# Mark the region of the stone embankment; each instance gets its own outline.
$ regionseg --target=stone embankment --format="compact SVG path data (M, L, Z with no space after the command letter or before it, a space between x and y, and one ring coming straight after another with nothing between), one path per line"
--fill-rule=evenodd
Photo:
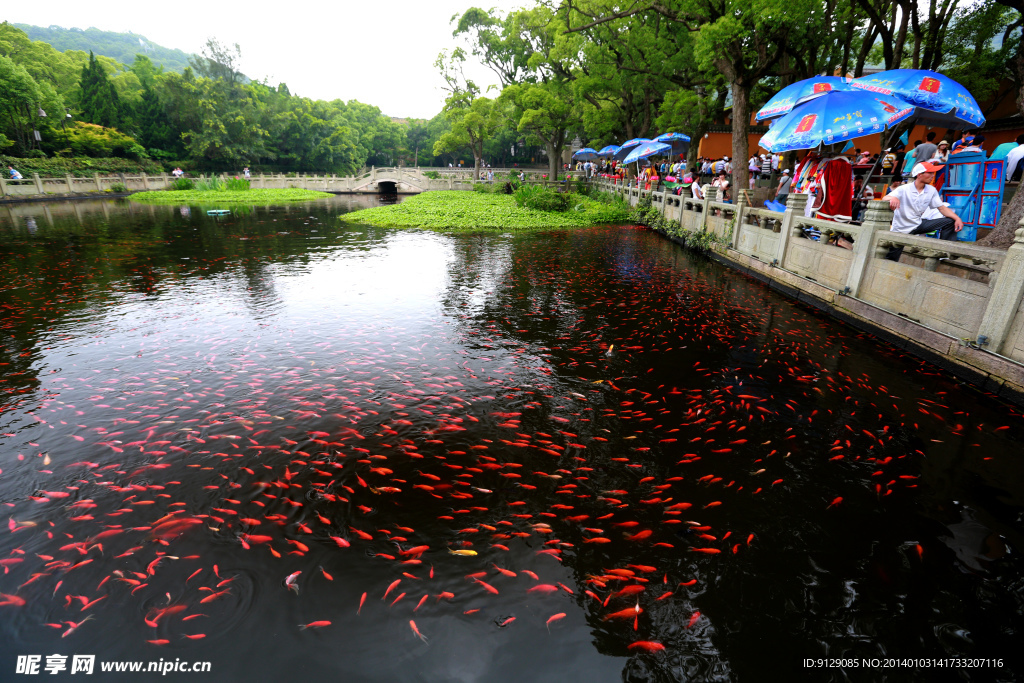
M1016 232L1014 245L1007 251L977 246L971 242L947 241L890 232L892 213L886 201L870 201L862 225L841 224L803 216L809 195L790 194L785 213L747 205L744 192L735 204L717 201L717 188L706 187L704 201L597 180L599 189L622 195L634 206L647 197L671 226L661 232L678 241L686 232L706 231L715 235L714 258L842 321L869 332L923 358L992 393L1024 405L1024 226ZM891 245L904 247L900 263L885 259Z

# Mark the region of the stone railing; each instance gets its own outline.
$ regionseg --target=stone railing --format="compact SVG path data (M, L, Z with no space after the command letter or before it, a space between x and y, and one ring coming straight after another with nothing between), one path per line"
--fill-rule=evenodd
M78 177L67 175L57 178L42 178L37 174L32 174L31 178L20 180L12 180L0 177L0 197L11 198L61 194L74 194L104 192L123 187L128 191L155 190L168 188L174 179L168 175L157 176L144 174L103 176L96 174L90 177Z
M471 169L454 169L403 167L371 167L351 176L308 174L266 174L252 175L250 179L251 187L263 189L299 188L336 193L377 193L381 182L394 182L399 193L415 193L430 190L471 190L474 183L507 183L507 176L493 181L473 181ZM122 187L129 192L168 189L175 179L169 175L123 175L79 177L42 178L35 173L30 179L10 180L0 178L0 197L32 197L103 192ZM532 169L488 169L496 173L523 170L526 174L528 184L540 184L553 188L564 187L568 184L564 175L557 181L542 179L543 172ZM224 180L242 175L221 173L218 177ZM440 177L431 179L424 174L430 171L436 171ZM203 179L206 175L200 175L191 179Z
M945 335L950 342L1004 356L1024 364L1024 227L1017 231L1015 244L1007 251L979 246L970 242L950 241L891 232L892 212L887 201L870 201L862 225L839 223L804 216L808 195L789 194L785 213L746 205L747 193L740 192L735 204L718 201L716 188L704 186L705 199L661 194L600 179L595 184L601 190L621 195L634 205L649 195L652 206L681 231L712 231L725 255L735 252L802 285L798 287L830 302L840 302L840 296L860 301ZM900 262L887 259L893 246L904 248ZM1024 383L1024 370L1019 379Z

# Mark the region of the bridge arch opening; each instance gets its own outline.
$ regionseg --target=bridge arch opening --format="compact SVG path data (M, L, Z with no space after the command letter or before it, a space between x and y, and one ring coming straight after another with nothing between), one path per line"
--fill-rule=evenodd
M383 180L378 182L378 193L382 195L388 195L397 194L397 183L394 181Z

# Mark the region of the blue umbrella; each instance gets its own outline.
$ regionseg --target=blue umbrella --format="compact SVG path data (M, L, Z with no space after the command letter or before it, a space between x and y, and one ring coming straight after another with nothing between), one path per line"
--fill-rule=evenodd
M631 152L633 147L645 143L651 142L651 139L641 138L637 138L625 141L612 156L612 158L621 161Z
M855 79L850 85L854 88L895 98L914 106L913 116L915 123L928 126L954 128L976 128L985 125L985 119L977 103L965 87L950 78L933 71L906 69L894 69Z
M763 136L758 144L774 153L805 149L812 149L824 144L833 144L879 133L910 117L914 112L914 107L894 98L884 98L860 91L831 91L821 96L807 101L794 107L792 111L776 121L769 132Z
M798 104L821 95L827 92L848 90L852 89L849 79L831 76L819 76L796 82L782 89L765 104L756 114L756 120L761 121L776 118L787 114Z
M689 148L691 139L688 135L674 133L665 133L654 138L654 141L671 145L673 155L678 154L686 154Z
M585 161L593 160L599 158L598 152L589 147L587 148L583 148L579 150L572 155L572 158Z
M623 164L629 164L651 156L660 155L665 155L671 153L672 149L671 145L664 143L649 141L646 143L634 146L632 151L625 158Z
M602 157L610 157L616 153L621 147L614 145L610 145L601 149L597 154Z

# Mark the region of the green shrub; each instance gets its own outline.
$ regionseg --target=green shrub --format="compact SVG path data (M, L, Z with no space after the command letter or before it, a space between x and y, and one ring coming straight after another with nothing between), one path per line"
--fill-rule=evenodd
M434 180L441 178L439 172L430 170L428 171L424 171L423 174L426 178Z
M121 183L114 183L109 186L109 191L115 193L125 193L129 191L125 185Z
M570 207L572 198L568 193L558 193L541 186L522 186L515 191L513 195L518 206L541 211L558 212L564 212Z
M250 189L250 181L243 178L232 178L227 180L225 188L228 191L246 191Z
M176 178L171 184L169 189L173 191L189 191L195 189L195 184L194 180L187 178Z
M147 157L145 149L132 138L113 128L108 128L95 124L77 121L66 131L70 147L76 155L94 157L128 157L138 159Z
M208 178L202 178L195 182L195 190L204 192L215 191L220 192L226 189L225 183L219 178L215 176Z
M533 185L521 185L517 184L513 193L513 197L517 205L521 208L525 206L528 199L544 191L544 187Z

